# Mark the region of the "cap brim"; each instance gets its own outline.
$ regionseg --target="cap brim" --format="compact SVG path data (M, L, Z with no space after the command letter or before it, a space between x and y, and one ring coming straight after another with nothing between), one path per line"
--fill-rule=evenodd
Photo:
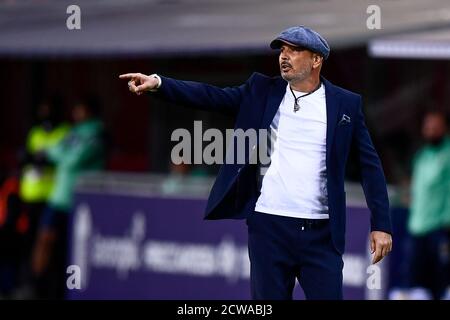
M275 49L280 49L283 44L287 44L296 47L298 47L299 46L283 39L279 38L275 39L270 43L270 48Z
M324 57L324 61L326 58L320 53L312 50L312 49L298 45L292 43L283 39L277 38L278 39L274 39L270 44L270 48L275 49L280 49L283 44L287 44L294 47L301 47L306 49L312 52L314 52Z

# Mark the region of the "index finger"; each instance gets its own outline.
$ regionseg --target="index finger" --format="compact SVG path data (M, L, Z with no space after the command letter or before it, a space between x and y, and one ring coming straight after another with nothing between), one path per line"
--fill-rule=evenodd
M133 78L137 76L137 73L126 73L128 74L123 74L119 75L119 78L122 79L129 79Z

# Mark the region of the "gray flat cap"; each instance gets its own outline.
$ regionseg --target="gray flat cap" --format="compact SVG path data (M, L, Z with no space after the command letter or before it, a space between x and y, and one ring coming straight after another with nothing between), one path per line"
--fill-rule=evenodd
M309 28L302 26L294 26L296 27L291 27L283 31L269 44L272 49L279 49L283 43L287 43L295 46L299 46L304 47L323 56L324 60L328 58L330 52L330 48L328 44L324 38L320 34L313 30Z

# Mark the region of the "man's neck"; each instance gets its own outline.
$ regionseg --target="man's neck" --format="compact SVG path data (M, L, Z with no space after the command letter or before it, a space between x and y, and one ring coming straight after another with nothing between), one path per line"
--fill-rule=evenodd
M292 89L293 90L301 92L309 92L313 91L319 86L320 82L320 78L318 77L313 77L315 78L310 78L302 80L297 82L291 81L289 84Z

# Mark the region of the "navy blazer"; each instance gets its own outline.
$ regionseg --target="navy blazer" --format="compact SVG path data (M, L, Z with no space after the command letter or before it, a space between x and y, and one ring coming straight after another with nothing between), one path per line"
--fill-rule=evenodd
M362 185L368 207L371 213L371 232L376 230L391 233L391 224L389 212L389 204L386 183L381 163L372 142L364 120L361 96L336 86L322 77L325 88L327 117L326 150L327 184L329 213L332 237L335 247L341 254L345 250L346 198L344 187L345 168L351 144L357 148ZM155 95L168 101L190 107L207 110L224 112L235 116L235 129L268 129L286 92L287 82L279 76L272 78L259 73L254 73L242 86L223 88L197 82L177 80L162 76L162 83ZM210 193L206 208L205 219L244 219L253 211L260 192L257 184L258 166L248 161L256 147L246 144L246 160L244 164L226 163L222 165ZM344 115L350 117L349 121L341 121Z

